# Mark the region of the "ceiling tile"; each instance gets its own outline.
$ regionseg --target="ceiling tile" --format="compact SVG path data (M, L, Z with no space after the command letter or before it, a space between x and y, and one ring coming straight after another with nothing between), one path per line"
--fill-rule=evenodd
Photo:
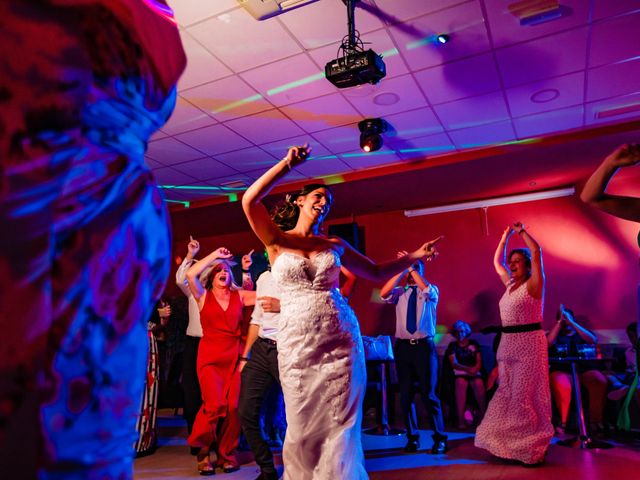
M216 159L242 173L258 169L267 169L276 164L277 162L276 158L257 147L253 147L245 149L239 150L223 154L216 155ZM212 176L208 178L214 178Z
M237 187L240 191L245 189L253 183L254 179L246 174L240 173L235 173L231 175L212 178L203 183L212 186L221 186L238 183L244 184L240 187ZM236 186L231 189L236 191Z
M309 159L313 159L317 157L329 155L331 154L325 147L321 145L311 137L307 135L297 136L298 137L289 138L261 145L261 148L276 158L283 158L287 153L288 149L292 146L308 144L312 150Z
M311 49L326 45L340 40L347 35L347 9L341 1L329 1L325 0L288 12L278 18L296 37L306 49ZM363 33L383 27L382 21L361 8L357 8L355 14L355 24L358 31Z
M165 165L147 156L145 156L145 163L149 168L154 169L161 168L167 165Z
M492 123L509 118L509 116L502 91L459 100L445 104L438 105L433 107L437 115L443 124L447 129L458 129L471 127L487 123Z
M506 2L502 0L484 0L485 6L487 12L489 28L491 32L493 43L496 48L541 37L580 26L585 25L588 21L590 2L583 0L562 0L561 5L562 16L556 19L535 25L520 25L520 20L508 10L508 5L516 1Z
M399 26L390 27L390 31L411 70L416 70L441 64L457 59L485 52L491 50L483 15L478 2L474 1L461 4L457 6L418 18ZM443 45L436 43L435 38L439 34L448 34L451 38L449 42Z
M637 13L622 16L594 24L592 28L590 49L589 64L591 67L640 57L640 41L638 34L640 30L640 2L636 2L638 7Z
M603 100L587 104L586 107L585 121L587 125L591 125L607 123L612 123L636 119L640 119L640 93L636 93L628 95Z
M455 146L460 150L487 146L512 141L516 139L515 133L511 121L504 121L458 130L453 130L448 132L453 141Z
M384 166L386 164L400 163L401 160L394 150L384 145L380 150L374 152L366 153L359 149L353 151L338 155L343 161L355 170Z
M313 133L313 137L332 152L335 153L342 153L350 151L359 146L359 142L360 132L356 123Z
M582 104L584 97L584 82L585 76L584 72L580 72L511 88L506 91L510 109L512 116L516 117L551 110L555 110L573 105Z
M598 100L603 98L614 97L640 91L640 59L637 60L604 66L588 70L587 91L587 97L588 101Z
M376 0L375 2L379 10L379 17L388 23L393 24L440 10L443 10L453 5L461 3L461 0L449 0L427 1L405 0Z
M170 167L162 167L164 168L153 169L152 172L158 184L163 185L182 185L190 183L196 180L192 177L176 170Z
M179 135L175 137L181 141L194 147L208 155L214 155L244 148L251 146L251 143L223 125L218 124Z
M286 184L302 180L309 178L308 176L300 172L297 167L287 172L285 176L280 179L279 184ZM250 177L255 180L264 174L271 166L267 166L259 169L246 172L246 175Z
M444 129L430 107L425 107L388 116L384 119L392 126L392 130L382 135L386 137L396 136L407 139L429 135L440 132Z
M148 157L161 162L166 165L170 165L203 157L202 153L195 149L170 137L168 137L148 144L148 148L146 154Z
M483 54L462 60L451 62L414 73L414 75L431 103L436 104L495 91L501 89L500 80L492 54Z
M183 47L187 56L188 60L186 68L178 82L178 91L193 87L231 75L233 73L187 33L183 30L180 31Z
M181 92L181 95L221 122L273 108L263 97L238 77L229 77Z
M227 122L225 125L249 140L256 144L266 143L302 134L303 132L296 124L287 118L279 110L270 110L259 114L241 118Z
M342 174L353 171L350 167L340 159L334 156L327 157L323 157L313 160L310 159L295 168L303 175L308 178L316 178Z
M283 112L305 131L309 132L313 132L352 123L363 118L361 114L356 111L350 103L346 101L340 93L333 94L280 108Z
M236 0L217 0L214 2L198 0L168 0L168 4L174 11L177 22L183 26L190 25L194 23L229 10L239 7Z
M394 149L399 157L404 160L412 160L429 157L430 156L455 151L456 148L446 134L442 133L438 134L407 140L396 138L390 138L385 141L390 148Z
M508 87L565 74L585 69L585 62L588 28L578 29L549 36L544 38L502 49L497 50L496 54L500 72L504 82L505 87Z
M241 74L242 78L272 103L277 106L281 106L335 92L336 87L326 80L322 72L309 58L306 54L301 54L254 69Z
M350 97L349 100L365 117L381 117L395 113L428 105L414 78L410 75L384 80L375 86L370 94L364 97Z
M596 20L628 12L639 10L638 0L617 0L613 1L609 0L594 0L593 16Z
M175 108L167 123L162 128L165 133L172 135L199 128L217 123L216 120L211 117L181 96L178 96Z
M167 136L167 134L163 132L163 131L159 129L154 132L149 139L149 142L152 142L161 138L163 138Z
M518 138L520 139L539 136L550 133L557 133L578 128L583 126L583 106L575 106L554 111L514 119L513 122Z
M208 157L173 165L174 169L198 180L203 181L212 178L231 175L237 173L237 169L232 168L212 158Z
M303 51L277 20L258 21L242 8L221 16L212 18L188 28L187 31L227 66L237 72L243 71L281 59Z
M386 70L386 75L385 79L387 79L407 73L408 69L393 40L386 29L382 29L364 34L360 37L365 44L365 49L373 49L377 54L382 55ZM338 57L338 48L341 42L337 42L323 47L308 51L308 53L319 67L320 71L324 71L325 64L333 60Z

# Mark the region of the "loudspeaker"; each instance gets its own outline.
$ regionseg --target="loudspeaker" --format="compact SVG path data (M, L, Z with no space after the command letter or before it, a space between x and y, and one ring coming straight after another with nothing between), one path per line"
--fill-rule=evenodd
M364 235L364 228L359 226L354 222L349 223L329 225L328 230L329 235L337 236L345 240L356 249L362 253L365 254Z

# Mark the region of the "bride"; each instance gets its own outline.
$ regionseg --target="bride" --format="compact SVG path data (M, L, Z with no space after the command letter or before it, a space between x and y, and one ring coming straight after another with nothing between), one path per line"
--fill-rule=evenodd
M319 226L331 207L332 195L327 185L315 184L306 186L295 197L287 196L284 207L277 210L272 220L262 200L291 169L307 160L310 149L306 145L290 148L285 158L272 167L249 187L242 199L243 209L254 232L266 247L272 267L272 273L281 293L280 331L277 344L280 376L284 395L288 427L283 448L284 480L358 480L367 478L360 436L361 406L366 380L363 350L357 318L338 290L339 271L342 264L358 276L381 282L408 267L420 258L431 258L436 255L435 245L441 237L426 243L416 250L402 257L378 264L357 251L342 239L319 234Z

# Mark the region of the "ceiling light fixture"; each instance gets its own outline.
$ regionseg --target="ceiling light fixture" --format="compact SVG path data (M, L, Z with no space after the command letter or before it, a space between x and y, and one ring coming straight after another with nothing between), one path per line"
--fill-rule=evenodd
M380 135L388 130L388 124L384 119L376 118L369 118L371 119L366 119L358 123L358 127L361 133L360 136L360 148L367 153L377 151L382 147L383 143L382 137Z
M500 197L476 201L458 203L412 210L405 210L403 214L407 217L411 217L466 210L480 208L487 208L493 206L504 205L556 198L574 195L575 191L574 187L567 188L541 191L536 192Z

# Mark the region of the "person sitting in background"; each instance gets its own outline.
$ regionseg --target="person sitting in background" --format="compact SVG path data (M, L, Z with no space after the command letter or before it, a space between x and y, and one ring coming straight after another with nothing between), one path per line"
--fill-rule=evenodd
M478 416L476 423L482 418L486 409L486 393L482 373L482 362L480 346L476 341L469 338L471 331L470 324L461 320L457 320L452 327L452 334L456 339L449 344L444 356L450 361L455 379L455 397L458 427L462 429L467 427L464 417L468 387L471 386L479 409Z
M598 342L596 335L578 324L572 311L561 305L556 315L557 322L548 334L548 343L550 347L550 356L557 357L574 357L579 356L578 346L586 344L594 345ZM603 416L608 382L604 374L597 369L597 365L585 363L580 363L578 369L580 384L587 389L589 401L589 417L592 433L601 433L603 429ZM556 432L560 435L564 434L572 396L572 386L571 371L568 364L551 364L550 373L550 385L553 399L559 411L560 423L556 427Z
M613 375L609 378L614 389L608 394L608 398L613 401L619 401L626 397L632 383L636 375L637 367L638 343L638 322L632 322L626 327L626 331L630 344L625 350L624 354L625 364L625 372L621 375ZM637 385L636 390L636 397L640 402L640 391Z

